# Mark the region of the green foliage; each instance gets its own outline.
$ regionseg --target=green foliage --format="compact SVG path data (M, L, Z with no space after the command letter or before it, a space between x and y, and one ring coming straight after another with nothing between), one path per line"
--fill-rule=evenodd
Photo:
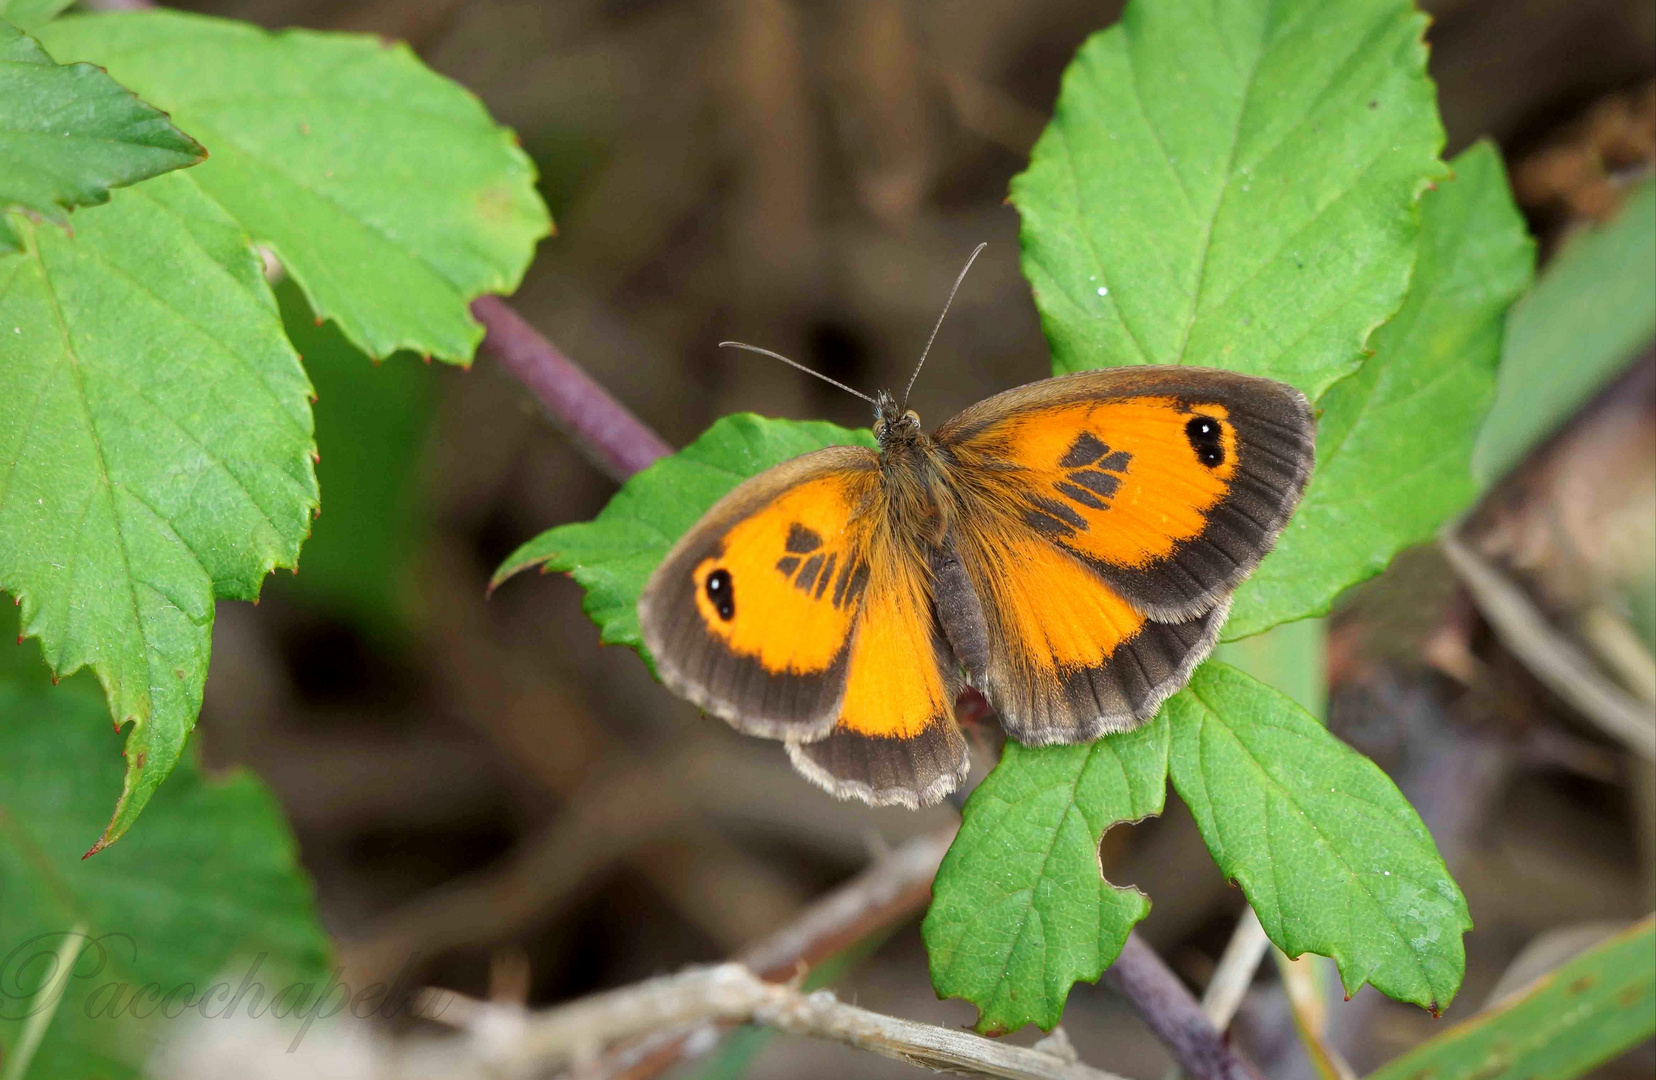
M603 642L629 645L643 653L636 604L650 574L671 547L714 502L749 477L799 455L833 445L875 445L868 430L851 431L825 422L794 422L771 420L745 413L723 417L681 452L657 462L628 480L595 520L561 526L544 532L515 551L494 574L493 586L531 566L568 573L587 590L583 609L600 628Z
M1059 1020L1070 986L1077 980L1096 981L1119 952L1131 928L1149 912L1149 901L1136 889L1111 886L1099 873L1098 851L1104 832L1114 824L1160 814L1165 800L1169 734L1166 721L1160 718L1134 732L1088 744L1033 750L1008 741L1003 762L969 797L961 829L937 874L932 905L923 925L933 984L940 996L965 998L979 1005L978 1031L989 1034L1012 1031L1032 1022L1049 1031Z
M388 46L376 37L292 30L272 34L247 24L167 11L61 18L41 30L42 41L55 57L91 60L159 106L206 146L212 157L197 170L199 182L256 241L271 248L303 289L314 311L338 322L348 339L376 357L402 348L467 362L482 334L467 307L478 294L512 292L551 222L534 189L534 168L507 130L494 125L476 96L425 68L405 45Z
M1474 494L1466 469L1476 425L1490 402L1504 310L1528 280L1532 254L1493 150L1479 146L1458 159L1458 174L1420 204L1422 192L1446 171L1435 155L1443 140L1419 39L1425 19L1399 0L1204 5L1134 0L1121 25L1090 40L1066 74L1053 120L1012 192L1023 219L1024 271L1032 282L1058 373L1120 363L1186 363L1228 367L1285 380L1321 399L1320 466L1288 536L1237 598L1232 637L1325 612L1342 589L1379 571L1400 548L1426 538ZM1148 904L1099 877L1096 845L1110 825L1159 810L1165 769L1194 812L1217 863L1243 886L1273 940L1286 951L1330 954L1350 990L1366 984L1433 1009L1448 1005L1460 985L1468 912L1422 824L1390 781L1288 698L1222 664L1208 664L1149 727L1083 747L1009 748L999 766L967 804L960 836L938 875L925 930L936 990L974 1001L984 1031L1056 1023L1072 982L1099 976ZM512 557L499 577L536 562L574 571L606 640L637 644L636 595L663 552L730 485L787 454L744 462L704 490L668 483L679 457L653 467L648 506L675 501L671 515L641 527L645 486L629 484L596 522L553 530ZM1227 652L1261 671L1321 665L1321 632L1312 625L1275 635L1280 647L1231 646ZM1296 671L1292 689L1320 711L1321 680Z
M12 26L0 21L0 253L21 251L21 241L3 211L24 211L63 227L69 208L106 203L110 190L201 161L203 149L168 122L165 114L141 101L101 70L89 64L57 65L34 40Z
M1602 943L1474 1017L1441 1034L1371 1074L1369 1080L1570 1080L1656 1034L1656 924L1648 917L1628 931Z
M329 947L313 911L310 884L301 872L279 810L263 787L246 773L208 783L192 759L181 762L172 782L153 800L143 831L93 860L79 859L87 835L98 830L120 773L95 698L0 683L0 867L0 963L0 1047L11 1066L32 1009L49 1006L38 1022L49 1021L28 1075L40 1077L133 1077L158 1036L177 1033L180 1020L144 1023L128 1015L146 983L165 991L191 983L200 992L228 977L226 993L209 1001L210 1009L223 1009L254 957L264 953L257 975L268 996L295 980L325 981L330 964ZM74 928L90 940L55 1006L34 996L50 973L46 961Z
M72 4L75 0L0 0L0 18L26 31L31 30L47 22Z
M295 577L278 576L273 585L283 592L332 609L379 638L394 637L409 620L407 578L419 539L418 468L437 389L435 372L412 354L402 353L381 364L372 364L330 324L317 324L296 285L285 280L275 288L287 335L300 354L315 390L314 413L319 458L316 468L327 513L316 518Z
M1317 467L1309 489L1270 557L1237 593L1225 635L1238 638L1287 619L1326 612L1342 588L1378 573L1401 548L1430 539L1442 523L1469 504L1475 490L1468 464L1479 423L1492 401L1506 309L1530 282L1534 249L1511 197L1497 153L1490 144L1478 144L1454 160L1455 177L1423 197L1420 254L1404 308L1372 337L1374 352L1356 373L1336 384L1319 400Z
M66 674L89 664L101 679L118 724L132 724L125 749L128 767L118 806L99 846L120 837L177 761L200 706L216 597L253 599L271 567L294 564L316 503L308 382L285 337L259 262L240 229L195 183L190 172L176 172L115 193L108 205L79 211L74 235L24 226L25 253L0 259L0 458L10 466L0 477L0 585L20 599L25 633L39 637L53 670Z
M1494 405L1477 440L1472 466L1481 485L1493 484L1611 380L1656 333L1656 180L1647 180L1628 195L1615 220L1574 238L1552 261L1532 292L1512 309Z
M1427 20L1405 0L1257 0L1217 5L1200 0L1133 0L1117 26L1090 39L1067 70L1051 122L1011 192L1023 220L1024 269L1033 286L1058 373L1124 363L1181 363L1230 368L1290 381L1313 398L1358 366L1367 336L1401 303L1415 256L1416 198L1431 179L1445 174L1437 155L1444 141L1421 39Z
M1241 886L1271 940L1291 956L1312 952L1334 958L1349 996L1367 982L1392 997L1440 1011L1454 998L1465 965L1461 934L1472 926L1465 902L1415 812L1377 765L1342 743L1285 696L1222 663L1208 663L1163 710L1173 732L1169 768L1174 787L1190 809L1219 868Z

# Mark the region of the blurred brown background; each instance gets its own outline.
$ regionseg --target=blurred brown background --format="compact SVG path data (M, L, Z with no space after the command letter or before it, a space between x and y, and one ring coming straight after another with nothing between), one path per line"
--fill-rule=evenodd
M891 844L950 821L948 805L919 814L836 803L791 773L779 745L739 737L661 690L629 650L600 648L573 582L528 576L485 598L486 578L512 548L549 526L592 516L614 489L498 370L431 370L404 356L372 369L316 331L301 346L317 380L323 514L297 578L273 581L260 605L222 604L200 740L211 764L247 763L274 787L297 831L325 921L351 962L391 971L416 956L412 979L543 1003L732 953ZM560 233L544 244L514 304L674 445L735 409L866 425L864 404L764 358L715 348L730 336L782 351L860 388L903 382L965 256L979 240L991 244L964 287L914 399L929 424L992 392L1046 375L1046 351L1017 259L1017 218L1003 196L1048 115L1063 67L1084 37L1116 20L1120 5L1059 0L518 0L231 0L184 5L265 25L362 30L409 41L431 65L475 91L536 160ZM1331 724L1390 770L1432 825L1475 914L1465 987L1450 1017L1475 1010L1526 942L1561 926L1638 917L1653 907L1652 788L1631 755L1572 714L1493 641L1438 554L1415 552L1349 602L1331 624ZM1614 206L1612 174L1649 165L1656 8L1649 0L1440 0L1429 40L1452 154L1485 133L1500 143L1545 252L1569 228ZM1106 837L1105 870L1155 900L1143 933L1199 990L1241 909L1174 799L1165 818ZM932 995L916 919L835 984L845 999L914 1019L967 1024L971 1007ZM1157 1076L1168 1060L1124 1003L1098 988L1077 986L1064 1025L1086 1061L1135 1076ZM1336 1039L1361 1070L1439 1029L1428 1015L1362 994L1330 1020ZM920 1071L825 1044L779 1039L759 1051L751 1076L921 1076ZM1240 1036L1272 1076L1304 1075L1270 964L1239 1021ZM1631 462L1620 482L1642 492L1650 415L1634 385L1631 428L1594 451ZM1606 1076L1651 1076L1649 1048L1606 1069ZM388 581L378 595L354 574Z

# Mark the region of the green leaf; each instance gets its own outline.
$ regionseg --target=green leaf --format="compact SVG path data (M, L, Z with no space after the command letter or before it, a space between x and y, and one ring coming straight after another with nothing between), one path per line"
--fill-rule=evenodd
M49 21L72 4L75 0L0 0L0 18L26 31L30 31Z
M1116 958L1131 928L1149 912L1149 900L1135 888L1117 888L1100 877L1099 844L1111 825L1160 814L1165 800L1169 726L1161 717L1140 729L1085 745L1026 748L1009 740L1002 761L972 794L964 810L962 826L934 880L932 904L923 925L933 985L939 996L969 999L979 1007L978 1031L988 1034L1010 1032L1032 1022L1049 1031L1060 1019L1070 986L1077 981L1096 981Z
M1454 161L1456 175L1423 198L1420 251L1409 296L1399 313L1373 336L1374 353L1356 373L1331 387L1319 402L1317 468L1305 496L1271 554L1237 592L1225 633L1238 638L1290 619L1325 613L1343 588L1379 573L1400 549L1430 539L1441 524L1470 504L1476 491L1469 465L1478 426L1493 399L1506 310L1529 284L1534 248L1512 199L1496 149L1485 142L1466 151Z
M410 569L418 547L422 520L418 479L423 446L437 391L434 371L409 353L396 354L386 363L372 364L330 324L318 324L296 286L286 279L275 288L287 335L301 356L316 393L313 409L319 458L316 466L325 512L316 518L296 575L274 578L273 588L344 615L371 634L389 641L407 626L410 615Z
M1398 308L1408 283L1418 228L1415 201L1431 179L1446 173L1437 155L1444 141L1421 39L1427 20L1405 0L1252 0L1216 5L1203 0L1132 0L1119 24L1086 42L1064 77L1054 116L1011 191L1022 218L1023 268L1033 287L1058 373L1129 363L1179 363L1229 368L1286 380L1313 398L1357 367L1368 334Z
M1378 766L1344 744L1282 694L1221 663L1208 662L1163 710L1171 726L1170 775L1221 871L1239 883L1271 940L1293 958L1309 951L1334 958L1349 996L1367 983L1394 998L1441 1012L1453 1000L1464 971L1463 933L1472 927L1467 907L1419 817Z
M1549 265L1531 293L1514 307L1508 326L1495 403L1479 436L1472 465L1480 485L1494 484L1606 384L1656 335L1656 180L1647 180L1629 194L1613 221L1573 238Z
M1648 917L1625 932L1589 950L1515 994L1437 1036L1371 1074L1369 1080L1570 1080L1656 1034L1656 921Z
M0 253L20 251L22 243L4 216L5 211L24 211L61 226L66 225L68 209L106 203L110 190L201 161L205 151L169 123L165 114L144 103L101 70L88 64L57 65L36 42L13 26L0 21Z
M870 431L845 429L829 423L773 420L750 414L735 414L720 419L690 445L631 477L594 520L555 527L518 548L497 570L491 588L530 566L569 573L586 591L584 610L600 628L602 642L625 644L643 652L636 605L649 575L675 542L719 499L742 481L793 457L832 445L875 445Z
M117 725L130 724L125 785L99 848L121 836L174 765L199 711L216 598L255 599L264 576L276 565L293 566L317 501L308 382L285 336L257 256L236 224L196 186L192 169L115 192L108 205L79 211L74 235L25 226L26 253L0 259L0 585L21 601L24 633L40 638L47 661L61 675L90 665L104 684Z
M165 991L192 984L212 1010L227 1008L229 997L260 955L257 977L267 997L295 980L326 978L331 950L314 914L310 884L298 867L294 843L269 792L246 772L209 782L188 757L150 807L144 830L94 860L80 859L86 836L99 828L120 773L98 703L80 695L0 686L0 881L0 922L6 934L0 953L0 1055L11 1066L31 1010L45 1005L47 1025L28 1074L35 1077L136 1076L153 1045L185 1022L156 1013L147 1024L127 1016L146 983ZM36 1000L35 992L50 973L46 962L76 927L87 939L63 993L57 1000ZM228 977L222 998L206 992Z
M550 232L550 220L534 188L534 168L509 131L494 124L474 94L426 69L405 44L389 45L376 37L291 30L271 34L248 24L168 11L62 18L42 30L42 39L55 56L91 60L169 112L208 147L212 157L198 170L200 183L260 242L274 251L320 315L336 320L349 339L375 357L405 348L451 360L468 361L482 333L467 307L477 295L515 290L539 239Z

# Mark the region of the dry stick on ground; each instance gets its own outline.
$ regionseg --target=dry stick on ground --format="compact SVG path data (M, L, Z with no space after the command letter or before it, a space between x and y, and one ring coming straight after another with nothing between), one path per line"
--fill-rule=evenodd
M791 1034L829 1039L928 1068L1014 1080L1122 1080L1116 1076L1047 1051L1011 1045L962 1031L890 1017L839 1002L828 990L806 994L789 985L766 981L741 964L730 963L708 968L696 968L595 995L537 1013L436 992L444 999L441 1019L474 1034L484 1061L506 1077L541 1075L549 1069L587 1066L606 1043L695 1022L755 1023Z
M762 977L777 982L789 980L864 938L923 908L930 898L932 881L956 831L952 828L911 839L849 881L815 901L791 923L742 951L735 959ZM682 1026L652 1033L610 1055L592 1069L593 1075L626 1080L643 1080L656 1075L685 1058L713 1050L720 1036L720 1029L710 1021L689 1027Z

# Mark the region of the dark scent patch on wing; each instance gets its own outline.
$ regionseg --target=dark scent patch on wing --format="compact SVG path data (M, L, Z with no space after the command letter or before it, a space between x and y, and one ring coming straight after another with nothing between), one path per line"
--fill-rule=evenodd
M840 609L846 604L855 603L866 587L870 571L865 563L854 563L849 558L844 565L835 586L831 602L836 609Z
M838 557L838 553L830 552L817 581L813 599L821 599L832 578Z
M1077 437L1059 462L1059 466L1066 469L1073 469L1092 464L1108 453L1108 446L1090 433L1083 431Z
M1121 482L1120 477L1111 473L1090 469L1074 471L1068 475L1070 481L1085 488L1094 494L1104 499L1112 497L1118 490ZM1128 456L1124 452L1117 455L1124 458Z
M1033 496L1024 515L1024 522L1044 536L1060 539L1067 539L1086 529L1086 520L1068 506L1058 501L1040 496Z
M821 535L797 522L790 525L788 534L785 541L785 550L791 554L807 554L816 550L822 546L822 540Z
M809 595L815 587L817 578L824 562L824 556L816 553L806 560L798 575L794 580L795 587Z

